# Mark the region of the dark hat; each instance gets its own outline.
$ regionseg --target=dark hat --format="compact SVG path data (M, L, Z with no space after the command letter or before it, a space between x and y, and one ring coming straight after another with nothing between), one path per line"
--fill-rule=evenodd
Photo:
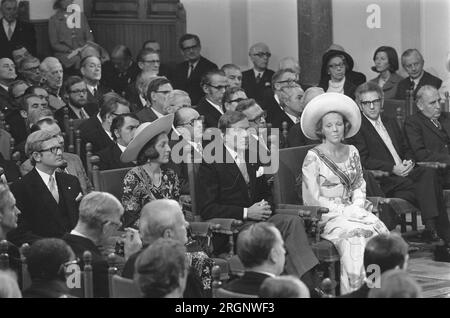
M352 57L347 53L345 51L337 50L329 50L323 55L322 60L322 65L321 72L322 76L326 76L328 74L327 69L328 62L333 58L337 56L344 56L347 66L346 72L352 71L354 66L354 62Z

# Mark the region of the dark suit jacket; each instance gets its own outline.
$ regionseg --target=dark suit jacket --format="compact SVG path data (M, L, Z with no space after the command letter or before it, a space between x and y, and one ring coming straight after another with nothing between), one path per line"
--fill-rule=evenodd
M356 87L366 82L366 76L362 73L351 70L346 73L346 78L348 78L350 82L354 84Z
M127 91L128 85L135 82L136 78L141 71L136 62L132 61L130 67L123 73L121 73L116 69L111 61L106 61L102 66L102 72L101 83L104 87L108 87L118 94L124 96L125 92Z
M10 126L10 130L9 131L11 135L14 139L15 141L15 145L17 145L26 140L28 135L27 132L27 128L25 119L21 116L20 111L16 109L14 109L9 112L5 117L5 119L6 123Z
M268 104L265 106L268 106L267 111L267 122L272 124L272 128L276 128L280 129L280 136L283 122L287 122L288 126L288 132L294 124L295 124L289 116L282 110L280 105L276 102L275 98L273 98L272 104Z
M68 106L64 106L55 112L54 115L55 119L58 121L58 125L59 125L62 131L65 131L64 120L64 109L68 108L68 112L69 120L72 119L77 120L75 119L80 119L77 115L72 109L72 108Z
M192 105L196 105L199 101L205 94L200 86L200 82L202 75L209 71L213 70L218 69L218 66L209 60L201 56L199 61L188 80L187 76L189 67L189 62L185 61L181 63L176 66L172 77L173 79L173 84L174 88L179 89L186 91L189 95L191 99Z
M422 86L426 85L430 85L436 87L436 89L439 89L442 83L442 80L436 77L425 71L424 72L424 73L418 84L414 90L413 94L414 98L415 98L418 91ZM398 83L397 91L395 99L401 99L403 100L407 98L407 94L406 91L411 89L411 80L409 76Z
M199 102L195 108L199 114L204 116L204 122L205 128L211 128L209 127L217 128L218 126L218 122L222 114L209 103L206 99L206 97L203 97Z
M356 146L359 151L362 165L365 169L372 170L381 170L389 172L392 172L395 162L389 150L382 139L368 119L362 114L361 127L358 133L350 139L351 143ZM383 116L380 117L386 129L398 154L402 160L407 159L412 159L413 157L411 152L407 145L406 141L401 132L395 119Z
M449 150L450 144L450 117L449 113L442 113L439 119L442 129L440 130L432 123L430 119L426 117L419 111L415 114L407 118L405 122L405 133L407 140L416 160L419 161L435 161L450 164L450 154Z
M47 237L60 238L66 233L72 230L78 221L78 202L75 201L82 191L78 179L71 175L63 173L56 173L56 181L58 186L59 196L59 205L55 200L37 171L34 169L21 179L11 185L11 191L15 197L17 205L21 212L18 219L18 227L8 234L8 239L16 245L20 246L24 243L32 243L38 239Z
M30 287L25 290L22 294L23 298L73 298L70 295L70 291L66 284L66 282L62 280L58 280L44 281L39 280L32 282Z
M99 168L101 170L107 170L131 167L136 166L132 163L123 163L120 159L122 152L116 143L114 143L103 149L96 154L100 157Z
M259 83L256 82L255 74L253 68L248 70L247 70L242 73L242 88L245 90L246 94L249 98L253 98L260 104L263 102L266 89L271 87L271 82L274 71L267 69L264 72Z
M148 122L152 122L159 118L158 117L152 109L151 107L146 107L136 113L136 115L141 123Z
M348 294L342 295L338 297L341 298L368 298L368 295L370 291L370 288L368 287L366 283L359 288L359 289Z
M301 129L300 123L297 123L292 126L289 131L288 136L288 147L297 147L301 146L317 144L321 142L318 140L312 140L306 137L303 133Z
M108 297L109 293L108 286L109 288L108 279L108 265L106 261L103 257L97 246L90 239L83 237L75 235L69 234L65 234L62 238L72 249L77 257L82 261L83 259L83 253L86 251L90 251L92 255L93 277L94 297ZM83 268L85 264L80 264L81 268Z
M35 57L37 53L36 46L36 39L35 30L33 25L29 23L16 20L16 26L13 34L11 40L8 40L8 38L3 27L3 17L0 21L0 43L3 43L0 47L0 57L7 57L12 59L12 52L16 46L22 46L26 47L29 52Z
M384 85L382 89L383 89L384 97L386 99L394 99L396 95L399 82L405 79L396 73L391 73L391 74L388 80ZM380 75L375 78L369 81L378 84L380 76Z
M91 93L89 89L88 88L87 97L87 105L85 105L85 109L91 118L92 117L96 116L99 111L101 105L101 101L104 94L111 92L111 89L102 85L102 84L97 85L97 90L95 96Z
M191 267L188 273L187 278L186 287L182 298L204 298L208 297L204 293L201 281L200 279L192 267ZM138 257L142 252L142 251L149 246L143 246L143 249L132 255L129 258L125 264L122 273L123 278L133 279L135 271L135 264Z
M136 83L134 82L129 85L128 86L125 95L126 101L127 99L130 103L130 110L132 113L136 113L140 111L146 107L146 105L142 104L142 102L139 96L139 93L136 87Z
M6 178L7 182L14 182L21 178L20 170L17 165L13 161L5 160L2 154L0 152L0 167L3 168L3 172Z
M355 91L357 87L347 76L346 79L344 83L344 94L349 97L353 99L355 99ZM323 81L323 82L319 84L319 87L323 88L324 91L327 92L329 85L329 81L327 80L328 81Z
M97 116L95 116L88 119L80 125L81 136L82 142L82 153L86 152L85 151L85 145L90 142L93 146L93 154L113 144L114 143L104 130ZM85 160L85 156L81 156L82 160Z
M240 278L234 280L225 285L224 289L237 293L245 294L250 295L259 295L259 290L261 286L265 279L269 278L270 276L265 274L251 271L246 271L244 275Z

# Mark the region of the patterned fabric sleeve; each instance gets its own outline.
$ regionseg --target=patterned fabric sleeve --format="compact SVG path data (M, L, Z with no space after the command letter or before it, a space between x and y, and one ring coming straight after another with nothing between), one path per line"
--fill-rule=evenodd
M355 180L352 184L352 201L353 205L356 205L360 207L364 207L366 200L366 183L363 177L363 171L358 151L354 146L350 146L350 163L353 170L354 168L356 175Z
M123 181L123 187L122 204L124 208L124 224L125 226L129 225L139 218L139 214L142 207L141 202L140 196L138 192L139 190L139 183L141 182L135 170L136 169L131 169L126 175Z

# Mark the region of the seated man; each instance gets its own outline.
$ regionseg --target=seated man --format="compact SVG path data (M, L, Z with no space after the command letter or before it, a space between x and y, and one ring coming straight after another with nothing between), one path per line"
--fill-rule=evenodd
M370 170L381 170L391 174L380 179L380 187L387 197L404 199L420 208L422 219L426 228L424 235L428 240L439 240L438 236L448 244L450 243L450 226L443 198L442 186L434 169L415 166L412 160L413 157L400 130L395 119L389 118L381 114L381 110L383 103L383 93L379 86L374 83L368 82L359 86L355 93L357 102L362 112L361 127L357 135L351 138L350 142L356 146L359 151L363 168Z
M182 298L187 284L187 279L189 267L187 266L186 249L179 241L160 238L155 242L144 250L139 256L136 261L136 272L134 276L134 281L138 286L142 294L143 298Z
M371 239L366 245L364 253L364 266L367 278L364 284L357 290L351 293L342 296L342 298L367 298L371 288L376 288L380 278L373 274L381 274L392 269L399 269L406 270L409 256L408 253L408 245L399 234L388 234L386 235L379 235Z
M60 170L71 175L75 176L79 180L82 191L84 195L88 193L93 189L92 184L87 175L80 158L78 155L67 152L63 152L62 156L64 161L65 161ZM40 130L47 131L54 135L55 137L59 139L62 147L64 147L64 140L61 133L61 130L52 116L45 116L36 123L32 128L32 132ZM30 159L27 159L20 167L20 171L23 177L24 176L34 169Z
M41 62L40 67L40 72L42 76L43 84L49 95L49 105L54 111L59 109L65 106L61 93L61 88L63 84L63 77L64 75L63 68L59 60L54 57L47 57Z
M166 104L167 100L166 98L169 93L173 90L172 86L167 78L163 77L157 77L150 82L147 89L146 96L147 99L150 104L149 107L144 108L135 115L139 118L141 123L147 122L151 122L168 114Z
M231 88L237 88L241 89L242 85L242 74L241 70L237 65L233 64L224 64L221 69L225 74L228 80L229 86Z
M167 114L168 113L174 113L178 110L183 107L192 107L191 102L191 100L187 92L180 90L176 89L167 94L166 107Z
M264 178L257 178L256 172L259 167L245 158L245 153L248 146L247 130L249 126L248 118L242 113L229 111L219 119L219 128L222 132L223 138L215 138L215 155L203 153L204 162L199 167L198 178L197 201L198 207L201 217L205 220L216 218L230 218L244 221L244 227L253 222L267 221L275 224L280 231L285 242L287 252L286 273L301 277L315 266L318 261L311 249L302 221L299 217L290 215L272 214L272 209L268 201L270 197L269 190ZM219 237L215 242L217 251L224 251L224 240L219 241ZM233 140L238 136L237 143Z
M222 103L224 107L224 110L227 111L232 110L232 111L236 110L236 105L237 107L238 103L248 98L243 89L239 87L232 87L230 86L225 92L223 96Z
M55 135L47 131L37 131L29 135L25 146L25 150L35 168L20 180L11 185L11 191L16 199L17 205L21 212L18 221L18 227L8 234L8 240L20 247L24 243L31 243L43 237L54 237L59 238L74 228L78 219L78 205L77 200L81 195L80 183L76 177L63 173L55 172L63 163L62 155L63 151L60 141Z
M38 58L31 56L29 57L25 57L18 65L18 71L22 79L26 81L30 86L39 86L41 83L42 78L41 76L39 66L40 68L40 62Z
M239 233L237 241L237 254L245 268L245 272L242 277L232 281L223 288L232 292L250 295L258 295L261 286L266 278L279 276L284 271L285 263L285 256L286 252L283 239L278 229L272 223L260 222L251 225Z
M438 89L439 89L442 84L442 80L423 70L424 64L424 60L422 54L416 49L408 49L402 54L401 58L401 62L404 69L405 69L409 76L398 83L398 85L395 99L401 99L403 100L407 98L407 91L410 90L413 92L413 98L415 99L418 91L422 86L426 85L430 85Z
M68 266L72 264L77 264L75 260L75 255L71 248L62 239L49 238L36 241L30 248L27 258L27 267L32 283L23 293L23 298L65 298L69 297L70 291L66 283L66 270L69 271Z
M72 249L77 257L81 260L83 259L83 253L87 251L91 252L92 256L93 275L94 297L108 297L109 293L108 288L108 265L97 246L107 247L112 235L120 228L121 224L120 220L123 213L123 208L120 202L112 195L108 193L94 191L82 198L79 209L79 217L77 225L70 233L64 235L62 238Z
M111 124L111 132L114 142L114 143L103 149L98 152L98 156L100 157L99 170L107 170L131 167L135 165L132 162L128 163L123 163L120 159L121 155L134 136L135 131L139 125L139 121L136 115L130 113L121 115L114 118Z
M159 239L171 239L179 242L180 244L184 245L188 242L187 233L188 223L185 221L183 213L178 202L171 200L154 200L144 206L141 212L139 231L143 245L141 250L130 256L124 267L122 274L123 277L132 279L135 274L137 263L136 259L142 254L147 247L152 245ZM210 286L203 287L199 277L191 265L187 277L187 287L183 294L184 298L190 298L205 297L203 289L210 290ZM136 239L140 236L136 233L129 232L129 235Z

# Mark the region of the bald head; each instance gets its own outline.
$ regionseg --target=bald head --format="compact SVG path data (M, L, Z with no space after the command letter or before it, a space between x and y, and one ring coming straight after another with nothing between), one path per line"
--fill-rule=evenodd
M145 205L141 211L141 215L140 219L139 228L142 241L147 244L150 244L159 238L170 238L179 241L184 245L187 241L187 233L186 229L188 225L184 218L180 205L175 200L162 199L164 200L155 200Z

